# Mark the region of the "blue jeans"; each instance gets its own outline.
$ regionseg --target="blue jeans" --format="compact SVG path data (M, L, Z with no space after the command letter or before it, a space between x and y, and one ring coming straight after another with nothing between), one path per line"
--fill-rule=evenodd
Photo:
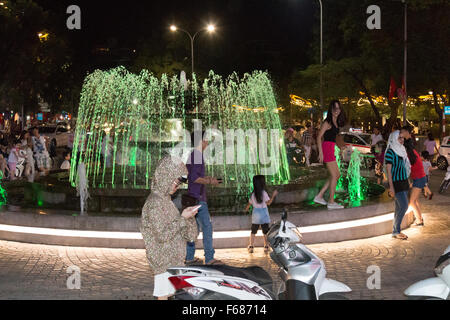
M395 194L395 211L394 220L393 235L397 235L401 233L401 227L402 221L407 210L409 206L408 193L408 191L404 191Z
M198 229L202 231L203 235L203 244L205 255L205 263L207 263L214 259L215 251L213 247L213 232L212 225L207 203L205 202L198 202L202 207L198 211L196 218ZM187 251L186 260L191 262L194 258L195 254L195 242L187 242Z

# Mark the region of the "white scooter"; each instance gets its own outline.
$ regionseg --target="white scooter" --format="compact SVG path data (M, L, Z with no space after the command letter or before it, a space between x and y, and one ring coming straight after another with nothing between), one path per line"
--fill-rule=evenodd
M450 245L446 250L444 254L439 258L434 270L436 277L417 282L411 286L405 291L405 295L413 299L421 299L428 300L441 299L445 300L450 298Z
M442 194L447 190L450 184L450 165L447 170L446 174L440 186L439 193Z
M171 268L167 271L173 275L169 279L177 291L173 299L186 300L317 300L343 300L348 298L335 293L351 292L350 288L344 284L337 281L326 278L326 271L323 261L301 243L302 238L296 226L287 221L287 214L286 209L282 216L282 220L271 227L268 234L268 239L273 251L270 255L272 259L280 267L279 274L283 282L275 295L273 291L273 281L269 274L260 267L239 268L223 265L206 266L202 265Z

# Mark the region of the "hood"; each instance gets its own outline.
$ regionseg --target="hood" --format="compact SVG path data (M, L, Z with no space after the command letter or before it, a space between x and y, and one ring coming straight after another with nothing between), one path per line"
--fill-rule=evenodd
M170 194L172 183L178 178L182 176L186 176L188 173L187 169L184 163L178 158L170 156L166 156L159 161L157 168L154 173L153 176L151 188L152 192L156 193L162 196L169 196Z

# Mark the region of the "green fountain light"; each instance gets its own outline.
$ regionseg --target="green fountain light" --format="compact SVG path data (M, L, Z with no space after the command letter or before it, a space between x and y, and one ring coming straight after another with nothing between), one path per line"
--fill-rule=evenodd
M145 69L139 75L128 72L123 66L106 71L97 70L87 76L82 89L74 145L72 164L70 178L72 186L77 187L77 161L83 162L86 167L86 174L91 188L106 188L149 189L156 163L169 151L187 138L183 136L184 130L191 132L194 126L193 120L202 120L202 129L214 128L225 133L226 130L276 130L281 134L282 129L272 85L267 73L258 71L245 75L241 78L235 73L225 79L211 71L206 79L200 84L194 75L191 81L184 83L177 78L164 75L158 79ZM247 160L256 153L258 162L254 163L237 164L224 157L220 163L207 164L207 169L211 175L223 178L225 186L236 186L238 192L250 189L253 176L261 173L264 169L260 157L263 146L259 145L257 150L244 150ZM277 170L267 177L268 184L278 185L288 183L291 177L283 143L276 141L278 150L265 150L267 154L272 155L274 151L280 151L277 160ZM223 146L228 143L223 135ZM269 137L268 143L273 143L273 137ZM248 136L243 142L248 142Z

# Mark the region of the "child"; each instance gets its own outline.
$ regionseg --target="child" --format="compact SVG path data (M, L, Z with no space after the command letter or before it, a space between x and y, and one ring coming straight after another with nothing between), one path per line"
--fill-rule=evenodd
M71 157L71 153L70 152L66 152L63 154L64 160L60 168L62 170L67 170L69 171L71 167L70 161Z
M429 197L429 200L431 200L433 196L433 194L429 188L428 184L429 180L430 172L435 170L439 168L433 167L430 161L429 160L430 156L428 151L423 151L421 154L421 158L426 176L427 179L427 183L424 189L424 195L425 197Z
M260 175L253 178L253 183L254 191L244 212L248 212L251 206L253 206L252 219L252 226L250 238L250 243L248 247L248 252L253 254L255 235L261 226L264 236L264 252L269 252L269 247L267 238L267 234L269 230L270 218L268 208L272 203L274 199L279 192L275 190L271 199L265 190L265 177Z
M18 161L19 155L18 153L20 149L21 145L22 144L18 141L17 140L11 149L10 152L8 159L8 164L10 171L10 179L11 181L16 180L15 173L16 175L16 166Z
M386 145L385 141L382 140L375 144L374 148L375 162L375 175L377 178L377 183L381 185L383 183L384 179L384 170L383 166L384 162L384 157L386 150L387 145Z

